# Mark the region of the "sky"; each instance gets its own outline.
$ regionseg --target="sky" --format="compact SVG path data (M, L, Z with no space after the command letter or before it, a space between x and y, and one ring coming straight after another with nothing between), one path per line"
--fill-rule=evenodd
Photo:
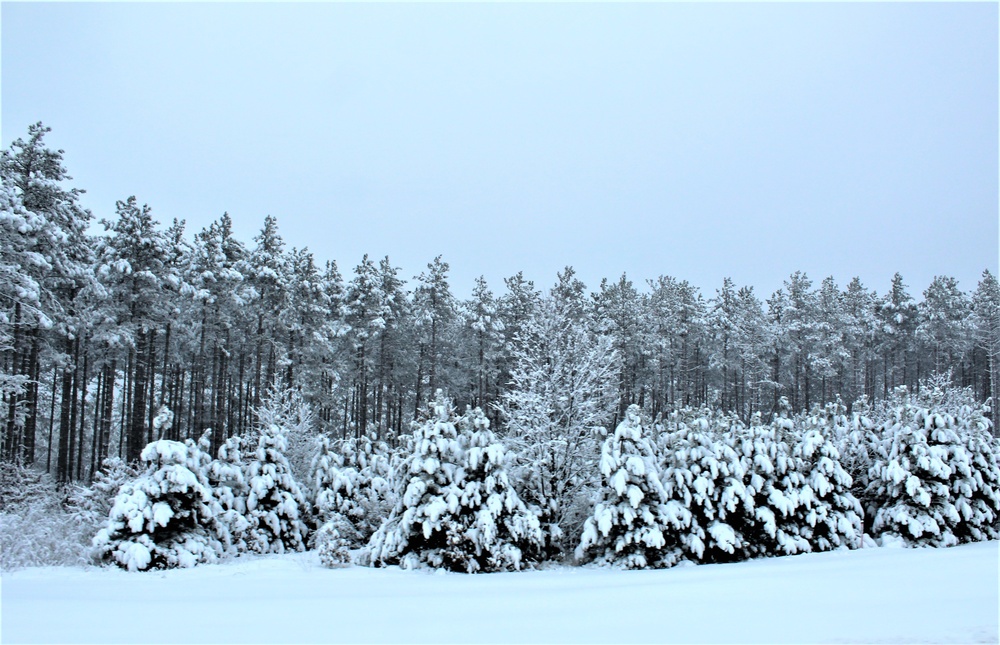
M984 269L998 273L998 224L998 7L997 3L553 4L373 4L11 3L1 4L2 144L5 148L38 120L53 128L46 142L65 151L65 164L96 219L114 217L115 202L134 194L163 223L185 218L191 234L229 211L239 238L251 245L267 214L275 215L288 247L309 247L320 263L334 258L347 278L364 255L389 258L409 281L440 253L450 265L453 291L467 296L479 274L500 294L504 278L521 271L541 289L553 285L558 271L570 264L591 290L626 273L638 286L663 274L688 280L710 297L727 276L766 297L794 271L805 271L816 285L831 274L843 288L854 275L882 294L897 270L917 298L936 274L954 276L963 290L973 291Z

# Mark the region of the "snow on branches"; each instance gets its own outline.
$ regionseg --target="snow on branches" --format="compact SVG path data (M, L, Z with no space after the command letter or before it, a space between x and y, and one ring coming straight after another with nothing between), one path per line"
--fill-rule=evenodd
M203 455L197 445L161 440L149 444L141 453L141 460L148 464L146 472L122 486L115 499L106 527L100 530L93 542L99 558L132 571L150 568L189 567L199 563L214 562L224 553L217 517L221 509L210 488L201 467Z
M413 453L401 464L396 480L398 500L388 519L372 537L368 547L368 558L373 565L399 564L405 568L426 566L470 573L519 569L523 566L523 551L540 547L542 539L537 517L525 507L510 484L504 465L504 450L489 429L489 422L480 410L472 410L457 419L449 400L439 390L430 405L426 418L413 429Z

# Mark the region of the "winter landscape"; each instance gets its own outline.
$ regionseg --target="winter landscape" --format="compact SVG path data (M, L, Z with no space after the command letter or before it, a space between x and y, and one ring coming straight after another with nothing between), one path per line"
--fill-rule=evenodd
M3 4L4 126L0 171L0 641L7 643L294 643L333 642L996 643L1000 638L1000 429L1000 284L997 279L997 33L997 6L379 5L15 5Z

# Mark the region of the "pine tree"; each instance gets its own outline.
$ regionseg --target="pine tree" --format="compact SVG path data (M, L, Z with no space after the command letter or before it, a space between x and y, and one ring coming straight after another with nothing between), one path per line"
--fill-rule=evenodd
M985 351L987 372L985 381L988 385L984 390L991 401L991 416L994 432L998 431L996 410L1000 404L1000 397L998 397L998 381L1000 381L1000 282L986 269L972 300L976 328L975 343Z
M259 409L267 391L274 387L281 357L277 352L284 333L277 314L286 309L289 287L289 268L283 240L279 233L276 219L268 214L261 232L254 239L256 244L243 266L242 272L253 291L248 294L248 300L253 304L257 319L253 322L256 328L252 409Z
M517 570L522 568L524 559L539 552L543 544L543 535L536 515L528 510L517 494L509 479L505 464L506 458L504 449L491 430L489 420L479 407L468 411L458 422L464 449L463 460L464 477L459 484L459 500L470 527L465 531L470 543L465 549L469 558L466 567L469 572L483 572Z
M721 435L732 436L735 432L729 417L714 418L707 410L700 411L685 409L671 415L662 441L664 460L661 479L668 503L675 502L690 512L690 522L680 529L679 541L686 558L696 562L729 562L747 559L756 553L753 539L755 526L753 492L744 483L746 473L741 455Z
M957 367L969 348L969 343L972 338L968 323L971 311L971 304L968 298L958 287L957 279L945 276L936 276L924 293L924 299L918 307L919 320L915 334L923 349L922 353L931 359L933 370L939 372Z
M429 407L425 420L413 428L413 452L403 463L396 477L398 500L389 517L373 536L368 546L370 562L375 565L399 564L405 568L413 568L425 563L435 568L452 568L465 571L466 558L454 548L463 541L460 528L451 524L452 516L459 511L459 499L456 489L462 453L451 403L439 389Z
M245 477L246 465L243 459L243 452L245 441L237 435L226 440L219 448L217 457L208 464L206 471L207 479L221 510L218 519L228 537L228 545L232 553L238 554L250 551L247 541L247 533L250 527L250 523L247 518L247 499L250 491Z
M625 417L603 444L600 465L603 481L602 496L584 527L582 538L576 552L578 559L586 558L631 569L638 568L672 566L681 556L680 546L675 540L667 549L668 539L691 523L691 513L676 500L669 501L659 478L659 459L651 442L644 434L640 407L634 404L627 408Z
M618 396L619 404L614 419L614 423L623 418L627 406L640 400L640 385L643 347L640 321L643 299L623 273L617 283L610 283L606 279L601 282L600 291L594 295L595 317L602 333L612 339L613 346L618 357Z
M882 424L880 430L888 443L887 457L874 463L870 476L873 494L880 503L871 527L874 535L887 539L901 539L914 544L933 546L951 546L959 543L954 531L962 519L950 493L951 483L957 468L969 473L968 456L956 432L953 417L928 408L906 397L895 409L891 418Z
M416 277L418 283L413 294L413 313L419 350L416 389L416 401L422 401L425 391L434 392L438 389L457 391L458 378L454 371L449 369L445 357L454 352L457 312L457 303L450 289L448 281L449 265L439 256L427 265L428 270Z
M859 278L855 277L849 284L843 296L844 314L846 321L844 347L850 354L850 368L847 386L841 394L846 401L854 401L865 395L869 400L875 395L875 370L877 355L876 346L879 324L877 313L879 300L876 293L865 288Z
M783 439L791 422L784 411L770 424L761 424L760 413L754 415L748 427L741 428L733 435L734 447L742 462L747 495L751 502L747 506L753 510L738 523L746 538L746 552L754 558L799 553L811 550L808 541L801 536L796 511L802 482L787 444ZM788 401L782 398L782 408L786 407Z
M399 564L406 569L423 565L467 573L520 569L524 550L541 546L541 534L536 518L523 504L510 484L503 466L504 450L489 430L488 419L479 411L472 411L460 420L456 418L450 402L439 389L428 411L427 418L414 429L413 452L403 463L397 478L398 502L387 520L372 537L368 549L370 562L376 565Z
M492 410L498 393L499 386L498 379L504 326L499 314L499 306L484 278L480 276L476 281L471 299L463 304L462 311L466 339L467 364L474 366L469 381L470 400L472 405L487 411Z
M213 563L226 551L222 543L217 518L221 510L200 467L205 459L196 445L161 440L149 444L141 453L141 460L148 464L145 474L122 486L111 509L107 527L98 532L94 544L98 557L132 571L150 568L190 567L200 563Z
M308 529L301 519L302 512L307 508L306 500L294 478L286 457L287 443L283 429L272 423L261 428L256 450L247 464L245 479L249 490L246 502L246 518L249 524L246 541L249 550L256 553L279 553L304 550Z
M390 482L391 477L388 446L382 442L374 442L366 436L359 439L349 439L338 442L333 447L325 437L314 462L313 477L315 492L314 506L318 524L333 523L345 547L356 548L365 545L388 515L395 502Z
M909 357L914 347L914 335L918 321L917 306L908 292L901 275L897 272L892 279L890 291L883 297L877 312L880 328L877 343L882 362L883 399L888 399L892 390L899 385L911 386L917 382L916 370L908 370Z
M79 205L80 189L63 187L71 178L63 165L63 151L47 148L44 139L51 129L39 122L29 127L27 140L19 138L0 154L0 178L4 187L0 215L0 275L0 296L7 296L0 305L0 353L4 364L0 385L8 393L4 406L0 458L28 463L34 462L40 391L38 386L43 356L53 363L61 361L63 367L79 358L79 343L75 341L97 312L93 305L100 289L93 271L94 242L85 233L93 215ZM71 399L75 400L72 368L62 369L63 393L59 427L60 459L57 480L68 481L73 477L69 465Z
M792 455L802 476L803 485L799 495L800 535L808 541L812 551L824 551L843 546L854 548L860 546L863 528L863 512L860 502L851 491L852 479L841 463L834 439L838 428L846 425L845 409L838 401L805 418L802 428L796 432L797 438L792 447Z
M178 290L182 284L176 267L172 265L170 247L166 236L160 231L148 205L139 206L134 196L117 203L117 220L103 220L104 225L110 234L101 248L99 272L111 291L115 318L124 336L124 344L128 349L128 363L131 367L131 409L127 410L127 460L136 462L143 447L152 437L151 423L156 410L151 390L155 390L155 342L159 329L165 328L170 315L170 293Z

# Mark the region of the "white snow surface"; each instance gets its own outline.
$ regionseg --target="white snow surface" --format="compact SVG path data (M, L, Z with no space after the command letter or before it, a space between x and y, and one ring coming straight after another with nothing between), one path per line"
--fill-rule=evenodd
M356 567L322 568L315 552L243 557L225 563L178 570L131 573L113 568L34 568L2 574L2 643L196 643L436 642L625 643L822 643L845 642L888 643L998 642L998 541L946 548L842 550L718 565L684 566L663 570L556 567L538 571L473 575Z

